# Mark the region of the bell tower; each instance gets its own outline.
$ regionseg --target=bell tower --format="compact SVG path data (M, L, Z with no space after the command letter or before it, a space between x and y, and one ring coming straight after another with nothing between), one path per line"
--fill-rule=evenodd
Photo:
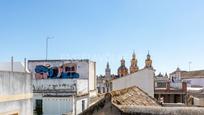
M131 61L130 72L130 74L137 72L139 68L138 69L137 62L136 56L134 51L133 53Z
M121 65L118 69L118 76L120 77L128 75L128 70L125 65L125 61L122 57L121 64Z
M148 50L147 59L145 61L145 68L149 68L153 69L152 64L151 56L150 55Z
M106 66L105 73L105 79L106 77L108 81L109 80L111 79L111 70L109 64L109 63L108 61Z

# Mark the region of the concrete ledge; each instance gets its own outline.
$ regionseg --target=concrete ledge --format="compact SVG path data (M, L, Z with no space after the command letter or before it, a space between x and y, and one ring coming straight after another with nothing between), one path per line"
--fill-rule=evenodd
M0 113L0 115L14 115L12 114L16 115L20 115L20 111L19 113L20 110L14 110L12 111L11 111Z
M33 94L31 93L28 93L24 94L20 94L14 95L0 96L0 104L2 102L15 101L27 99L31 99L33 96Z

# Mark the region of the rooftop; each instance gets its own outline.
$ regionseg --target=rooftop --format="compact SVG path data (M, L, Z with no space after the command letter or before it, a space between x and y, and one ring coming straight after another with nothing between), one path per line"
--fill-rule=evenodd
M112 98L112 104L113 102L116 106L119 105L125 106L126 105L130 105L147 106L160 106L156 101L155 99L150 96L145 92L139 88L134 86L135 87L132 87L120 90L114 91L111 92Z
M91 114L96 115L100 114L101 115L112 114L117 115L115 114L133 115L137 114L142 115L168 115L203 115L204 111L204 109L203 108L195 107L182 107L183 105L178 107L172 106L174 107L164 107L159 104L155 99L150 96L145 92L139 88L135 86L133 87L131 87L119 90L113 91L111 93L107 93L104 98L101 98L87 109L83 112L79 114L82 115L89 115Z
M181 74L181 78L185 79L183 78L187 79L194 78L204 78L204 70L188 71L177 70L172 73L170 74L175 74L176 72L180 72Z
M47 60L43 59L44 60L28 60L28 62L43 62L48 61L49 62L62 61L79 61L83 62L84 61L89 62L91 60L87 59L51 59Z
M204 78L204 70L198 70L196 71L182 71L182 72L181 75L182 73L181 77L184 78Z

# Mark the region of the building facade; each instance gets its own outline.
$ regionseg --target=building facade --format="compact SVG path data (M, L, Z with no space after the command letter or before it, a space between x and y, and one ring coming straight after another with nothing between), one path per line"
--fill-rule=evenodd
M175 71L170 74L170 77L172 81L181 80L186 81L189 88L190 87L204 87L204 70L187 71L184 71L179 68L178 67Z
M29 60L28 63L28 67L30 71L34 74L33 81L33 92L34 96L33 101L33 107L36 114L51 115L49 114L56 115L63 114L76 115L83 111L85 109L89 106L89 98L97 95L96 84L96 67L95 62L88 60Z
M154 96L157 100L162 102L163 103L185 103L185 97L187 93L187 86L186 82L184 82L180 80L179 80L172 82L172 81L168 76L166 73L164 76L162 74L158 74L160 75L155 76L154 80L155 84L155 89L154 87L155 92Z
M31 74L26 72L12 71L0 71L0 111L0 115L33 115L32 102L32 76ZM17 67L13 67L15 68ZM15 70L17 69L13 69ZM23 68L22 69L23 71Z

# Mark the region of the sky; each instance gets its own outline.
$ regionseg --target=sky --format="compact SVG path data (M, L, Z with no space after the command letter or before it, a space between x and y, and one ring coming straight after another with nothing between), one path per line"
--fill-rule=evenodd
M178 66L183 70L189 70L189 61L193 63L190 64L190 70L204 69L204 44L204 0L0 0L0 50L1 54L0 59L1 62L10 61L10 57L13 56L15 61L23 61L24 58L31 59L45 59L46 37L52 37L54 38L49 40L48 49L48 59L90 59L97 62L97 74L105 74L106 63L109 62L113 73L116 74L122 57L126 60L126 65L129 69L132 54L135 50L139 68L143 68L147 53L149 50L153 62L153 66L156 70L156 73L168 73L174 71Z

